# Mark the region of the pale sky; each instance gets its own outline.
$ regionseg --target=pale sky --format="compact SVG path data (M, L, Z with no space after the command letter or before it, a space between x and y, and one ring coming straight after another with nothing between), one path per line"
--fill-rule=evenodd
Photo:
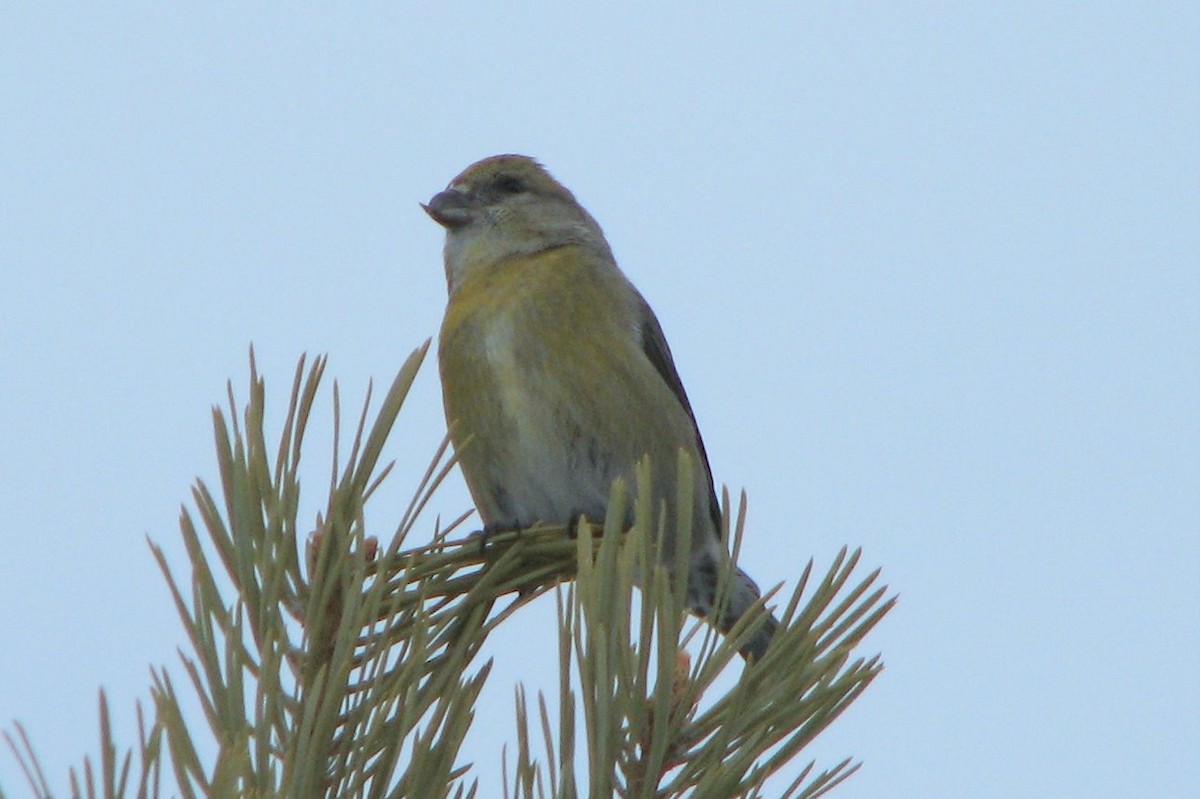
M65 790L67 766L97 752L96 689L107 689L124 742L132 738L134 701L148 698L148 666L165 663L177 677L182 632L144 538L153 538L182 569L177 517L195 477L216 478L210 411L230 380L244 399L249 344L255 344L278 430L295 361L302 353L329 353L329 373L355 408L372 378L386 385L409 352L436 332L445 300L440 231L417 207L471 161L499 152L539 157L604 226L620 264L658 312L694 407L717 481L751 497L743 565L762 585L793 581L810 557L823 568L842 545L861 546L902 600L863 649L883 652L887 671L809 752L826 766L850 755L866 763L835 797L1200 796L1200 9L1195 3L777 4L758 9L695 5L482 10L471 4L401 3L388 10L113 3L97 9L47 2L6 8L0 31L0 509L0 726L20 719L37 745L54 788ZM488 648L496 662L464 760L477 762L484 796L496 796L501 743L514 740L511 686L553 687L552 605L522 613ZM398 465L368 518L388 534L445 429L432 359L421 373L388 449ZM314 431L302 517L320 510L326 486L323 415ZM470 502L457 474L425 519L456 517ZM28 795L14 760L0 749L0 786L12 796Z

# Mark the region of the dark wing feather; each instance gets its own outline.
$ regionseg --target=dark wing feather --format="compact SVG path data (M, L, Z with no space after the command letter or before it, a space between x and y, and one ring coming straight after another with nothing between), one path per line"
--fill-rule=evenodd
M641 335L643 351L678 400L690 419L708 488L710 512L717 535L721 534L720 506L716 495L710 466L702 438L686 393L675 366L672 355L660 325L648 303L639 294L639 300L642 320Z

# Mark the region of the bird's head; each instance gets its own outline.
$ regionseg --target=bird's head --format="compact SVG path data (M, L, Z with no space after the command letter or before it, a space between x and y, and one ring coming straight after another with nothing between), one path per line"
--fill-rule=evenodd
M557 181L534 159L520 155L497 155L473 164L452 180L446 189L421 206L431 217L446 229L445 259L448 283L451 291L468 273L487 268L511 258L531 255L561 246L579 245L595 249L611 259L611 254L600 227L569 191Z

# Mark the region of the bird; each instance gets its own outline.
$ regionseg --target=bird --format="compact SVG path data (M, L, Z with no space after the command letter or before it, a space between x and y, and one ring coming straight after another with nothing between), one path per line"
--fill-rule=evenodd
M660 558L673 564L677 463L681 450L693 463L693 527L686 588L686 607L726 633L761 595L756 582L736 566L725 611L713 620L718 573L732 561L722 537L720 508L700 431L659 321L648 303L619 268L600 225L538 161L527 156L504 153L471 164L422 207L445 231L444 264L449 297L439 334L438 359L446 419L460 467L486 531L523 528L538 523L570 526L581 517L603 521L614 480L621 478L636 495L635 466L648 456L655 502L666 506ZM739 651L749 662L762 658L779 624L769 612Z

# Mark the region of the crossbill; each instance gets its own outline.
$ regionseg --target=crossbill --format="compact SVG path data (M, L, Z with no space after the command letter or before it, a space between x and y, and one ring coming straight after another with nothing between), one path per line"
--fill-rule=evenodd
M635 464L649 456L655 504L664 503L668 515L661 550L672 553L678 453L686 452L694 466L692 550L688 558L687 605L698 616L712 618L718 572L731 560L721 536L720 511L703 442L660 324L647 302L618 267L600 226L575 198L536 161L521 155L498 155L472 164L423 207L446 231L444 258L449 297L439 340L439 363L446 417L464 477L486 529L520 528L536 523L571 525L581 514L592 520L603 520L614 479L623 478L633 491ZM725 633L760 595L758 586L737 568L726 610L713 622ZM778 624L767 616L741 651L748 658L762 657Z

